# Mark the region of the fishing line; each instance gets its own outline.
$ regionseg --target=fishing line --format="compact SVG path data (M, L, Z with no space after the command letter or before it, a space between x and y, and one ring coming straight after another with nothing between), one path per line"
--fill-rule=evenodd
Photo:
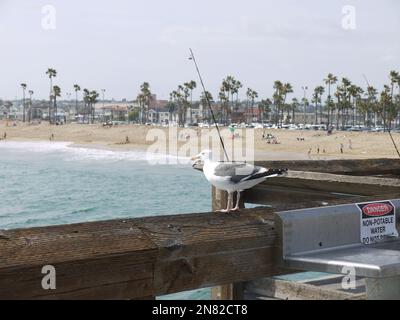
M228 162L230 161L227 153L223 139L221 135L220 130L216 121L216 119L213 111L211 106L211 102L207 93L201 74L196 61L195 58L194 54L191 48L189 48L190 52L190 56L189 59L193 61L196 68L197 73L200 80L207 103L214 123L218 133L221 145L224 151L225 156Z

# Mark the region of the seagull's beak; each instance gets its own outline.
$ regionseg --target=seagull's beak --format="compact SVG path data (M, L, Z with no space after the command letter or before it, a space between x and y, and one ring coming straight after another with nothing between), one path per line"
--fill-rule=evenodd
M198 155L193 157L192 156L191 161L193 161L200 160L200 156Z

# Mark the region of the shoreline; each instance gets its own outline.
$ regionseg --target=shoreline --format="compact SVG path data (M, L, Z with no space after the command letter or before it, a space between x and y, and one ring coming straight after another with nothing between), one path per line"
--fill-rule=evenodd
M299 131L264 129L256 129L250 134L254 134L254 153L256 161L267 160L321 160L344 159L393 158L399 158L388 135L383 133L349 132L335 132L329 136L323 131ZM8 126L0 122L0 138L5 131L7 135L6 141L27 142L67 142L71 143L70 147L108 150L116 152L137 151L147 151L157 140L147 140L149 131L153 129L160 133L165 134L166 144L165 152L160 151L159 153L174 156L183 147L189 150L187 157L195 155L196 151L200 151L200 140L209 130L191 129L179 129L178 134L183 135L186 131L191 133L189 140L180 140L172 146L175 152L169 152L168 128L152 126L126 125L110 128L103 128L100 124L89 125L71 124L56 126L47 124L33 125L18 123L16 127ZM240 135L234 143L244 144L249 129L235 131ZM276 137L279 142L275 144L268 144L266 140L262 138L263 133L270 134ZM228 130L223 130L223 137L226 144L232 144L232 137ZM400 135L394 132L393 136L396 142L400 145ZM124 143L127 136L130 143ZM340 151L341 145L343 149L343 155ZM54 140L49 139L54 134Z

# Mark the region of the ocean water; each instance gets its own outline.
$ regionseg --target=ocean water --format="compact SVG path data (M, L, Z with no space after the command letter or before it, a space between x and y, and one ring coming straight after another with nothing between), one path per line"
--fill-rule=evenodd
M141 151L114 151L72 147L66 142L24 142L2 141L0 145L0 229L13 229L111 219L209 211L211 207L211 195L210 186L201 173L191 168L190 162L179 158L179 164L169 165L150 165L147 159L157 160L158 155L149 155ZM209 298L209 290L197 290L192 292L169 296L164 298L186 299L191 298L196 299Z

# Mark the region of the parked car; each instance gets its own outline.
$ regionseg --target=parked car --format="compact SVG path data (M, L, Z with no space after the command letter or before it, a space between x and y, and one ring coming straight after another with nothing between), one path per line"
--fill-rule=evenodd
M372 131L373 132L383 132L384 130L385 129L381 126L379 126L372 128L371 132Z
M359 125L355 125L357 126L353 126L348 130L350 131L359 132L363 131L364 127Z

